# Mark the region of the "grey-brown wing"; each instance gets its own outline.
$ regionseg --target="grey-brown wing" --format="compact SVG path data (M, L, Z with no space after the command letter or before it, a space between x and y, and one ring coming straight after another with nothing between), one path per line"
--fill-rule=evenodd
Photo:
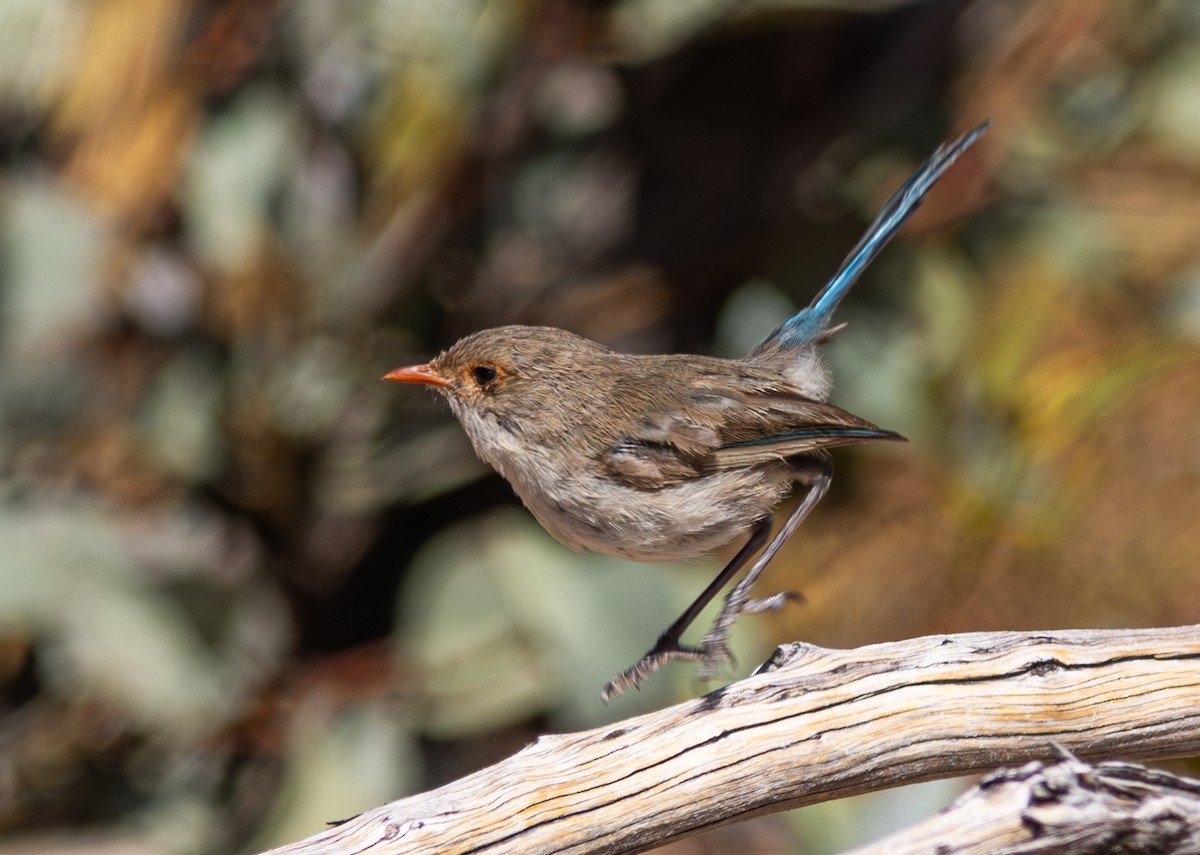
M831 404L792 397L771 396L758 401L746 416L730 427L720 448L716 451L714 462L718 468L733 468L752 465L771 459L786 458L818 450L882 440L904 440L899 434L878 427L870 422Z
M899 437L833 405L812 401L780 385L717 387L697 384L684 395L669 395L653 406L643 406L644 417L628 428L603 451L598 462L610 477L639 489L658 489L719 470L744 467L831 447Z

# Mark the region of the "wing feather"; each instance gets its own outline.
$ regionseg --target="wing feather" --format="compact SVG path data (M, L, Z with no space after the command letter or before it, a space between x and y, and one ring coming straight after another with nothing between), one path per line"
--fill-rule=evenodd
M898 440L902 438L831 404L811 400L779 382L755 377L758 383L698 381L686 394L661 395L649 409L642 400L643 418L628 427L603 451L598 462L609 476L638 489L659 489L721 470L748 467L829 448L878 440Z

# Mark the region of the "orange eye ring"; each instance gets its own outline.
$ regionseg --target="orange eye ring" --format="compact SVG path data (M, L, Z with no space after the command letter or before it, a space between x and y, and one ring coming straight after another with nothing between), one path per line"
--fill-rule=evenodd
M499 371L493 366L484 363L480 363L473 366L470 370L470 376L474 383L481 388L486 388L493 384L500 376Z

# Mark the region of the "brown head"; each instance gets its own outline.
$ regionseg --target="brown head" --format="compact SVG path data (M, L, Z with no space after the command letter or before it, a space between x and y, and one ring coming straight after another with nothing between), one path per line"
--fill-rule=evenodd
M611 379L608 360L621 357L596 342L556 328L527 326L505 326L481 331L462 339L428 363L397 368L383 377L388 381L425 384L445 396L482 457L497 465L493 447L502 434L549 435L562 430L581 405L585 408Z
M613 352L590 340L557 328L513 325L487 329L465 337L427 363L398 368L385 375L383 379L399 382L424 384L432 387L452 400L488 408L499 406L516 394L536 392L536 387L569 384L598 359Z

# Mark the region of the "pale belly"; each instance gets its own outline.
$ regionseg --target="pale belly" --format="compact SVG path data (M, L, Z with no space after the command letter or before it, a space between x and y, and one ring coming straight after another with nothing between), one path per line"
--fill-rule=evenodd
M507 425L490 422L471 409L459 406L450 401L481 458L490 463L503 475L541 524L560 541L574 549L588 549L635 561L685 560L705 555L745 534L757 521L773 513L774 506L789 494L795 481L792 469L784 460L770 461L752 467L718 472L656 490L638 489L605 474L586 457L572 456L513 435Z
M715 473L706 477L656 490L640 490L608 479L568 476L533 485L519 475L509 479L518 495L546 529L564 544L576 549L586 548L634 561L684 560L705 555L741 536L790 492L794 484L788 467L783 461L750 469Z

